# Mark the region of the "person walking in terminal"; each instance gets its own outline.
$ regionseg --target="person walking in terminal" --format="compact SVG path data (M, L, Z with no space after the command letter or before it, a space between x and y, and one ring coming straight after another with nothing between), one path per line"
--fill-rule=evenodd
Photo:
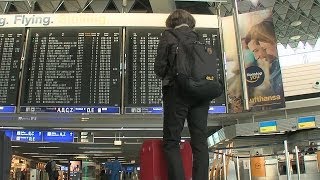
M122 167L119 161L118 160L117 156L114 161L110 162L109 161L107 165L106 163L106 168L109 169L109 178L107 179L114 180L118 180L120 179L120 175L122 168Z
M174 61L176 49L179 41L169 31L164 31L158 45L157 55L155 61L155 74L162 79L163 104L164 112L163 132L164 150L167 161L168 175L168 180L184 180L184 172L180 150L181 133L184 127L185 119L187 119L189 130L191 137L191 144L193 156L193 163L192 180L203 180L208 179L208 158L209 160L207 141L207 121L209 105L209 101L203 102L193 98L188 97L188 95L184 94L184 90L179 88L175 82L173 74L169 68ZM177 9L169 15L166 21L166 27L185 39L193 40L197 40L198 36L193 29L195 26L195 20L191 14L185 10Z

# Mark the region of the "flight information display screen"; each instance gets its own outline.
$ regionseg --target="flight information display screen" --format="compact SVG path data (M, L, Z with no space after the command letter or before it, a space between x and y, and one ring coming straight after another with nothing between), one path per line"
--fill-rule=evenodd
M154 64L157 53L158 43L163 29L149 28L128 28L127 32L126 53L127 54L126 61L125 104L125 113L143 113L158 114L162 113L162 101L161 80L157 78L154 72ZM217 29L198 29L197 32L203 37L206 42L215 46L218 52L220 61L218 63L218 78L223 81L224 77L223 65L221 55L221 51L219 37L219 33ZM226 113L225 101L225 97L224 95L212 101L209 113Z
M157 53L157 49L160 37L163 30L161 29L135 29L131 28L133 29L128 29L127 33L126 52L127 56L126 61L126 76L125 89L126 93L125 102L125 113L162 113L162 101L161 84L161 80L157 78L154 72L154 64Z
M81 28L52 28L48 29L42 28L32 28L30 31L30 36L25 67L24 82L24 93L22 97L21 112L46 112L69 113L120 113L121 86L120 77L120 29L116 28L92 28Z
M22 54L23 49L24 29L22 28L1 28L0 31L0 113L2 112L7 113L11 112L15 112L15 107L17 103L18 90L19 80L19 73Z

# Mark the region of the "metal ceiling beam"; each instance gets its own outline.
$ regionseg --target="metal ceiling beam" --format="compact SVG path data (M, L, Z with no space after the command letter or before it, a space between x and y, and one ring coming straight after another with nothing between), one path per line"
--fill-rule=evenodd
M68 12L73 13L77 12L81 9L80 5L77 0L65 0L64 3L64 5L66 9Z
M124 2L123 4L124 0L113 0L114 3L119 12L124 12L126 13L130 11L130 10L133 6L135 2L135 0L125 0L125 4Z
M110 1L111 0L94 0L90 5L90 6L94 13L102 13L106 8Z
M83 9L88 3L89 2L91 1L87 0L76 0L78 3L81 9Z
M54 1L50 2L53 4L54 9L53 13L56 13L63 4L64 4L64 0L59 0L61 1Z
M37 2L39 5L41 9L44 13L52 13L54 11L54 7L52 3L50 1L44 0L38 0Z
M84 12L90 5L93 1L94 0L88 0L85 5L80 9L82 10L79 10L80 13Z
M32 12L31 7L32 9L31 3L30 1L26 1L22 2L23 1L19 1L15 2L12 2L13 4L16 8L19 13L27 13Z
M1 13L7 13L8 7L9 9L10 2L0 2L0 7Z
M176 8L175 1L173 0L160 0L162 1L156 0L149 0L153 13L169 13L175 10Z

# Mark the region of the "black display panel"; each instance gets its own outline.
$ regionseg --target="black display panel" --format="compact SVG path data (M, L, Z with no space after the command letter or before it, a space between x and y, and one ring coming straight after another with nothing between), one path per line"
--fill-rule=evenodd
M127 57L126 60L126 64L125 99L125 113L151 113L156 111L161 113L162 101L161 84L161 80L157 78L154 72L154 66L155 58L157 54L157 49L160 37L163 30L161 29L128 29L127 33L126 50Z
M157 78L154 72L154 64L157 53L157 49L161 34L164 30L160 28L128 28L127 33L126 52L127 56L126 61L125 102L125 113L146 113L157 114L162 113L162 103L161 80ZM215 46L218 52L220 60L217 67L219 67L218 72L219 79L223 81L224 77L223 64L221 58L221 51L219 37L219 33L217 29L198 29L197 32L203 37L206 42ZM213 101L209 111L211 113L226 113L225 102L225 96L223 95Z
M30 31L30 36L25 67L24 86L24 93L22 97L22 101L21 112L49 112L72 113L120 113L121 88L120 69L120 29L116 28L94 28L74 27L72 28L52 28L48 29L42 28L32 28Z
M0 106L16 106L17 102L18 91L19 79L19 73L22 54L23 49L24 29L22 28L1 28L0 31ZM11 112L15 108L5 107L0 108L0 112Z

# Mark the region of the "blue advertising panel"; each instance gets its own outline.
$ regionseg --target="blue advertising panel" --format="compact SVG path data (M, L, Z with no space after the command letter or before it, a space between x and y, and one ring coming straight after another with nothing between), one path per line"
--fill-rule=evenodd
M36 131L20 130L17 130L13 131L11 140L13 141L17 141L32 142L41 142L42 140L42 132L40 131Z
M45 131L47 132L43 132L43 141L46 142L73 142L74 140L74 132L68 131Z
M16 107L14 106L0 106L0 113L15 113Z

